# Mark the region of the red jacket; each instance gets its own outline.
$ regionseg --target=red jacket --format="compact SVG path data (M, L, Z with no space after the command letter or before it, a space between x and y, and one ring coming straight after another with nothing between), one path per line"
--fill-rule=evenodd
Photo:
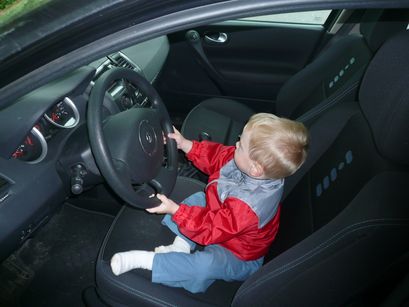
M235 147L231 146L225 146L207 141L199 142L194 141L192 149L187 156L200 170L209 175L209 183L206 189L206 207L181 205L172 218L182 233L193 241L203 245L218 244L228 249L243 261L256 260L266 254L278 231L280 210L278 202L267 206L275 206L273 215L260 229L260 220L253 207L237 197L228 196L221 202L217 186L221 168L233 159Z

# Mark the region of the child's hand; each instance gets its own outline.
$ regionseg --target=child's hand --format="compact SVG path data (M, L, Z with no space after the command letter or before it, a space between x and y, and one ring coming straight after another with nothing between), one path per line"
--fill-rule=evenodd
M178 204L177 204L173 201L169 199L164 195L160 194L157 194L156 197L162 202L159 206L152 208L145 209L150 213L165 214L169 214L173 215L178 210L179 206Z
M180 149L186 153L188 153L191 149L193 144L192 141L185 139L179 131L174 127L173 126L174 132L175 133L170 133L169 132L168 137L173 139L175 140L177 144L177 148Z

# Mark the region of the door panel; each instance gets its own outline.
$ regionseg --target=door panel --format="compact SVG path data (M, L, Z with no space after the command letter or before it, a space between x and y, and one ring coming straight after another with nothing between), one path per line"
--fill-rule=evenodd
M246 26L239 22L235 22L201 28L202 37L210 33L225 33L227 37L226 43L215 43L206 39L202 39L205 52L209 60L225 79L225 82L242 84L243 86L227 88L227 95L251 97L266 99L274 99L279 89L286 80L306 65L323 33L323 26L289 26L285 25L265 26ZM251 89L251 84L257 84L262 87L255 94Z
M282 85L293 75L301 69L309 62L320 43L325 38L326 32L323 25L311 25L233 21L199 27L190 32L186 31L168 35L171 46L167 62L156 85L165 102L171 112L186 113L194 106L205 98L218 96L234 98L247 104L256 111L265 111L274 112L274 101Z

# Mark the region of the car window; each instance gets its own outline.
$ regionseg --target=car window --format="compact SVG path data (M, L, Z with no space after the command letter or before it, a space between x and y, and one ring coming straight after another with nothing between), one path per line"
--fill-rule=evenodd
M323 25L326 21L332 11L330 10L321 10L319 11L315 11L299 12L291 13L277 14L258 16L251 17L240 19L243 21L254 21L276 23L274 22L285 23L310 24L319 25Z
M0 27L1 27L22 16L32 11L51 1L49 0L0 0Z

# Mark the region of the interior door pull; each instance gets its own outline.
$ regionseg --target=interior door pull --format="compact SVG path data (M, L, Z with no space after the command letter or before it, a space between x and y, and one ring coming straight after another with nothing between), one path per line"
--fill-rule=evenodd
M226 42L228 38L228 36L227 34L223 32L218 32L220 33L209 34L205 35L205 40L209 41L209 42L221 44Z
M185 37L187 41L193 49L196 59L206 72L215 85L223 96L224 93L223 88L221 84L223 80L223 76L218 72L208 59L203 49L202 42L200 35L196 30L190 30L186 32Z

